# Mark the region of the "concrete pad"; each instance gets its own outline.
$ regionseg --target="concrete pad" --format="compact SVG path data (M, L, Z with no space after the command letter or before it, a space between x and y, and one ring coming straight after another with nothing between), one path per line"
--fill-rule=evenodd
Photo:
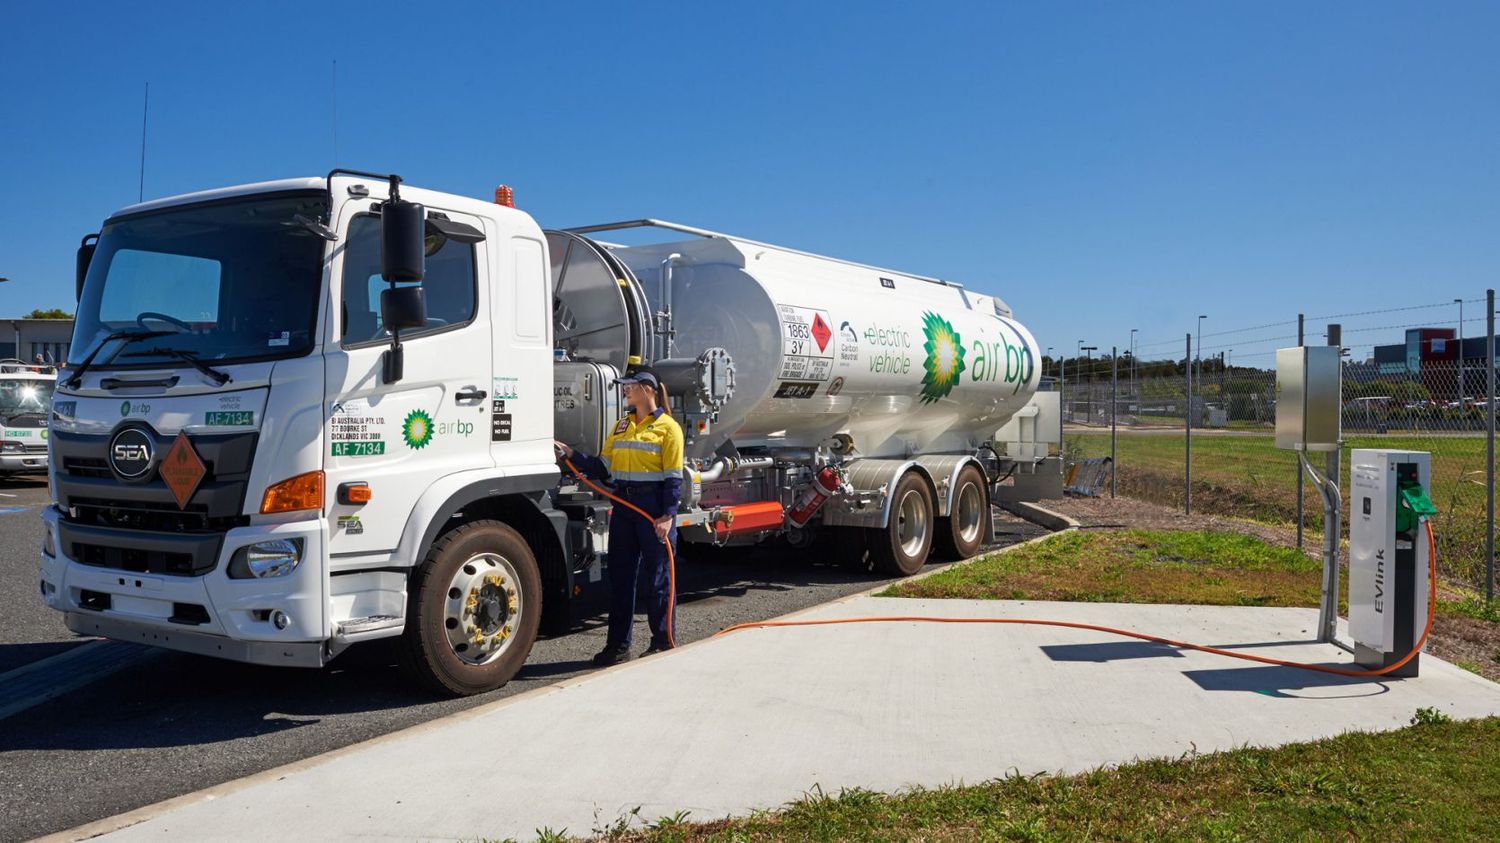
M699 822L784 805L818 785L825 793L856 786L883 791L988 780L1014 772L1076 772L1137 759L1311 740L1351 731L1406 727L1418 707L1434 707L1458 719L1500 714L1500 687L1424 654L1418 679L1355 679L1245 662L1093 632L1038 626L901 623L744 630L623 666L570 684L502 702L69 833L74 838L114 828L111 840L375 839L529 838L542 827L584 835L637 808L647 821L686 809ZM809 611L803 618L884 615L1047 618L1102 624L1290 660L1349 666L1345 651L1311 642L1317 610L997 601L917 600L862 597Z

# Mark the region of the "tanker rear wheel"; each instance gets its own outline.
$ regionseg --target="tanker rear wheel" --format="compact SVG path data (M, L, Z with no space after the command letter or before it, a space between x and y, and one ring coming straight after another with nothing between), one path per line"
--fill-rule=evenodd
M869 529L866 534L867 544L875 570L894 576L909 576L918 572L926 562L932 543L935 524L932 494L924 478L915 472L907 472L894 487L889 523L885 527Z
M938 552L945 558L959 560L971 558L977 553L989 531L990 519L990 504L987 485L981 471L972 464L960 471L956 480L952 506L948 517L939 519L935 537Z

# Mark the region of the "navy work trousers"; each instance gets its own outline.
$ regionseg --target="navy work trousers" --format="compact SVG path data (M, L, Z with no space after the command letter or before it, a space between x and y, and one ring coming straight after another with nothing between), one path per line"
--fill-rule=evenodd
M608 557L611 593L607 644L631 646L638 579L643 566L652 586L646 607L653 643L665 643L670 641L668 607L673 598L666 547L657 538L653 522L622 506L616 505L611 515ZM659 493L651 496L630 494L623 497L655 517L660 515ZM674 527L668 535L675 553L678 530Z

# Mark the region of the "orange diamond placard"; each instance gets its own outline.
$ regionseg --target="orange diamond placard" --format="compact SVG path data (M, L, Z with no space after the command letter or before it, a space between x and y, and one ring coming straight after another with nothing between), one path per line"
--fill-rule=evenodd
M159 474L176 499L180 509L184 509L206 474L206 467L194 449L185 433L180 431L158 468Z
M820 351L825 351L832 334L830 327L823 319L821 314L815 314L814 320L811 329L811 333L816 341Z

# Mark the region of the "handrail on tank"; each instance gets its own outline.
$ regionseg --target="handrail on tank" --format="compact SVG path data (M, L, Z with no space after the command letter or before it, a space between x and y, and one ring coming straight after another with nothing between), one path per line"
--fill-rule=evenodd
M652 227L683 233L707 239L723 239L760 247L770 248L802 256L832 261L854 267L899 275L912 279L954 288L961 292L966 288L960 283L889 269L748 239L723 233L656 219L640 219L560 229L566 232L577 234L586 234L635 228Z

